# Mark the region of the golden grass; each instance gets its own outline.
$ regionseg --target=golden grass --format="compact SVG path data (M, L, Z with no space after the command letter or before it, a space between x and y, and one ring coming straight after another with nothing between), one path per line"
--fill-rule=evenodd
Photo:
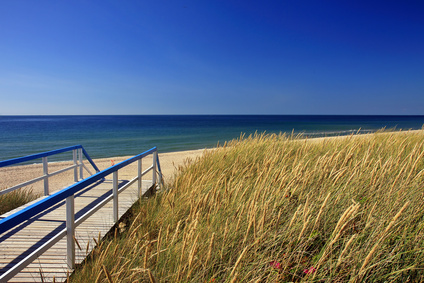
M38 194L34 194L32 190L33 189L28 189L22 188L24 189L19 189L5 194L0 196L0 215L10 211L23 205L40 197Z
M424 281L424 204L424 131L417 132L385 133L310 141L282 135L255 135L233 141L179 168L168 190L147 201L141 201L128 223L126 231L106 241L93 251L91 257L70 279L74 282L322 282L417 282Z

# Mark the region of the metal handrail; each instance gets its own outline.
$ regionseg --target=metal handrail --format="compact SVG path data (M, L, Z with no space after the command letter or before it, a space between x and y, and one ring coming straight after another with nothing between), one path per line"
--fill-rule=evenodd
M36 159L42 159L43 169L43 175L28 181L0 191L0 195L2 195L23 187L34 183L39 181L44 180L44 194L45 196L49 195L49 186L48 181L49 177L62 173L66 171L74 169L74 181L77 182L78 180L78 168L80 168L80 178L83 179L83 167L90 175L94 175L90 171L84 164L82 160L82 156L83 154L90 163L97 173L100 171L89 155L81 145L77 145L64 148L41 153L31 155L23 157L16 158L3 161L0 161L0 168L3 167L14 165ZM48 164L47 157L50 156L61 153L67 152L69 151L73 151L73 158L74 164L70 166L52 173L48 173Z
M82 146L83 145L76 145L74 146L67 147L60 149L54 150L36 154L30 155L24 157L20 157L3 161L0 161L0 168L3 167L13 165L20 163L53 155L81 148L83 152L87 159L96 170L96 171L100 171L99 170L95 164Z
M67 260L68 268L74 269L75 265L75 244L74 239L76 227L112 199L113 199L113 214L114 222L118 222L118 195L136 181L138 181L139 196L141 196L141 184L142 176L152 170L153 171L152 180L152 184L161 183L162 175L160 169L159 160L156 147L151 149L108 168L76 183L43 199L5 218L0 221L0 234L1 234L17 226L26 220L66 199L66 228L59 232L52 238L34 251L14 266L0 276L0 282L9 280L21 270L65 236L67 236ZM74 195L83 189L111 174L113 174L113 185L112 194L106 198L79 218L75 220L74 205ZM129 181L125 186L118 188L118 170L136 161L138 161L138 176ZM142 172L141 159L153 153L153 160L151 166Z

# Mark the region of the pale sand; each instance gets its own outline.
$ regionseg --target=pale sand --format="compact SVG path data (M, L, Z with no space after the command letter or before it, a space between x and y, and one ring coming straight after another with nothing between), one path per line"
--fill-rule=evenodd
M42 164L31 164L33 165L15 166L0 168L0 190L17 185L32 179L39 177L43 175ZM183 165L185 160L194 160L202 155L205 149L195 150L175 152L165 153L159 153L159 160L163 176L166 182L170 181L179 166ZM49 187L51 193L64 188L74 183L74 170L69 170L49 178ZM118 179L131 179L137 175L138 162L135 162L118 171ZM112 160L116 164L133 156L127 156L125 157L116 157L99 159L95 159L94 162L100 170L104 170L112 165ZM49 174L72 165L73 161L66 161L64 162L55 162L49 163L48 168ZM32 184L27 187L32 189L34 193L44 194L44 184L42 180ZM143 171L152 165L152 154L142 159L142 165ZM84 163L92 173L96 173L89 162L84 159ZM148 180L152 180L152 171L142 178ZM82 177L86 178L90 175L85 169ZM112 179L112 176L107 177Z
M0 168L0 190L13 186L43 175L42 164L32 164L34 165L17 166ZM170 182L179 165L183 165L185 160L195 159L204 153L205 149L197 150L163 153L159 153L159 159L163 175L166 182ZM49 178L50 193L64 188L72 184L74 180L74 176L73 169ZM133 156L117 157L98 159L93 160L101 171L112 165L112 160L116 164ZM129 180L136 176L137 172L137 161L123 169L119 170L119 179L124 179ZM49 174L73 164L70 160L69 162L63 162L49 163ZM308 141L319 142L338 139L348 138L352 136L336 136L332 137L305 139ZM42 194L44 190L43 180L28 186L35 192ZM143 170L151 166L152 162L152 155L142 159L142 165ZM424 133L424 130L414 130L412 131L388 132L382 134ZM88 162L84 160L84 163L93 174L94 170ZM149 174L143 178L147 180L151 180L151 173L147 173ZM364 134L353 137L365 137L373 134ZM84 169L84 178L90 176ZM112 179L112 176L107 177Z

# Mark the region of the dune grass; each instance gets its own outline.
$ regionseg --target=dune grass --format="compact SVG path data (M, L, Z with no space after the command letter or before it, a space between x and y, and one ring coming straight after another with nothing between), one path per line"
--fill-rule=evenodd
M25 189L19 189L5 194L0 196L0 215L10 211L23 205L38 198L40 196L38 195L33 193L32 189L27 189L23 188Z
M424 282L424 157L424 131L400 133L378 133L369 135L315 140L300 140L282 135L257 135L238 139L205 154L200 158L181 167L166 192L160 193L154 198L140 202L133 211L133 217L128 220L125 232L116 230L115 235L104 241L94 250L88 260L70 277L72 282L307 282Z

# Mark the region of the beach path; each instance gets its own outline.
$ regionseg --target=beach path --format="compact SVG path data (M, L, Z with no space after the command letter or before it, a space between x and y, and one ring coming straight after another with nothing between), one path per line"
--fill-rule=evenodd
M0 235L0 275L8 271L15 263L23 258L47 241L56 233L64 229L66 224L65 200L55 206L42 212L34 217L24 222L17 227ZM66 280L69 270L68 270L66 253L67 245L65 236L59 242L54 245L12 278L8 282L54 282L62 282ZM112 200L108 203L76 228L75 236L76 240L76 264L81 263L104 235L114 226L112 207ZM96 184L90 189L85 189L75 195L75 219L112 192L112 178L110 174L105 180ZM176 168L188 159L193 159L202 154L203 150L158 154L165 180L170 180ZM136 182L119 195L119 218L133 205L138 198L138 190ZM3 172L3 175L18 176L11 179L14 184L30 179L32 174L38 170L36 165L27 165L13 168L15 174ZM124 185L137 174L137 164L118 171L119 186ZM125 157L94 160L98 167L102 170L127 158ZM52 182L51 186L61 189L72 184L72 176L63 176ZM143 179L142 187L144 192L152 185L151 176L149 172ZM143 160L143 170L151 164L151 160ZM0 216L2 218L15 212L23 207ZM57 162L55 166L67 166L63 162ZM34 184L33 190L38 193L38 189ZM26 205L30 205L36 201Z

